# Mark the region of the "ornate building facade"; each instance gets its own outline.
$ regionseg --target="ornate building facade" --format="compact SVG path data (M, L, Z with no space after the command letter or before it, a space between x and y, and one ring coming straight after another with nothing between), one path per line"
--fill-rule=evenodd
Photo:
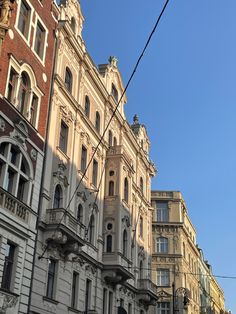
M51 13L51 0L43 3L37 0L22 0L16 1L5 0L0 2L0 119L0 313L27 313L31 288L31 282L36 234L36 227L44 152L44 146L47 115L48 109L54 45L53 34L55 27L55 21Z
M157 298L156 287L151 280L151 229L152 215L150 186L152 177L155 173L155 169L149 158L150 145L145 127L141 124L136 115L131 127L125 118L124 107L127 100L124 94L116 111L115 109L124 89L116 58L111 57L108 64L103 64L96 67L88 54L82 35L84 18L78 0L61 1L57 8L58 20L58 27L56 31L56 49L51 108L48 131L48 139L46 151L45 170L43 177L37 249L32 290L31 313L118 313L146 313Z
M196 243L196 232L189 217L187 208L183 198L180 192L172 191L152 191L153 221L152 225L153 239L152 280L158 285L158 301L155 313L161 314L180 313L225 313L224 304L224 295L217 282L211 272L209 264L204 260L202 251Z

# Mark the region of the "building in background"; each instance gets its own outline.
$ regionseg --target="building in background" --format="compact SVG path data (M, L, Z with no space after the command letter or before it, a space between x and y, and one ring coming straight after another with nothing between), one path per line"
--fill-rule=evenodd
M151 231L152 217L150 183L156 170L149 158L150 145L145 127L141 124L136 115L131 127L124 116L124 106L128 99L123 94L124 88L115 57L110 57L109 63L95 66L87 51L82 36L84 18L78 1L61 1L57 8L58 21L53 89L48 131L48 137L45 166L43 178L38 237L32 292L31 313L102 313L106 314L117 313L147 313L149 306L157 300L156 287L151 280ZM116 111L115 109L122 94L123 96ZM102 135L109 124L104 137Z
M153 239L152 280L158 285L158 299L156 313L160 314L181 313L225 313L224 304L224 295L212 273L211 273L209 264L204 260L202 251L196 243L196 232L189 217L187 208L181 193L176 191L152 191L153 221L152 227Z
M0 1L0 96L0 226L0 313L27 313L28 309L36 233L36 228L43 161L46 124L48 108L53 57L55 21L51 13L51 1L44 1L43 5L39 0L22 0Z

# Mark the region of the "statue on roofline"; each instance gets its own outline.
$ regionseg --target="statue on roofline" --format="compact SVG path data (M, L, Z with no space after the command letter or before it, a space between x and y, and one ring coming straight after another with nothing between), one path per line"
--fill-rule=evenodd
M12 8L11 9L11 4L14 3L14 0L0 0L0 23L5 25L9 25L9 20Z

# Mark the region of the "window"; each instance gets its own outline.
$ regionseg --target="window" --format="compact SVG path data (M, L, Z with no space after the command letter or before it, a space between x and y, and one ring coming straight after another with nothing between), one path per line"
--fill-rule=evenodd
M128 305L128 314L132 314L132 304L130 302Z
M128 180L126 177L124 180L124 199L128 204L129 192Z
M144 178L140 177L140 189L142 193L144 192L144 188L143 179Z
M123 232L123 254L126 258L127 256L127 251L128 241L127 232L125 229Z
M72 284L71 301L71 307L75 309L77 309L78 305L78 300L79 284L79 274L75 272L73 272Z
M100 115L98 111L96 111L95 123L95 127L98 132L100 132Z
M46 34L45 30L41 24L41 23L38 22L36 27L36 31L35 40L34 49L37 54L40 58L41 59L43 59L44 48L45 44L45 34Z
M54 288L55 284L56 268L56 261L52 259L49 259L48 262L48 272L47 285L47 289L46 296L51 299L55 298L54 297Z
M108 313L113 313L113 294L110 290L109 292L109 296L108 305Z
M10 73L8 85L7 98L11 103L14 103L15 101L15 94L16 88L17 74L14 70L14 69L11 68Z
M87 165L87 149L83 146L82 145L81 158L81 172L82 172L84 173L86 169Z
M24 115L28 114L27 113L27 106L29 97L30 89L30 80L28 74L25 72L23 72L21 76L18 98L18 110Z
M76 29L76 24L75 19L73 16L71 19L71 27L73 31L74 33Z
M107 290L105 287L103 290L103 314L106 314L107 312Z
M88 96L86 94L85 99L85 114L89 119L90 113L90 101Z
M157 305L157 314L170 314L170 303L168 302L158 302Z
M157 240L157 253L168 253L168 239L164 237L158 237Z
M94 244L95 236L95 219L93 214L90 219L89 226L89 231L88 235L89 235L88 239L91 244Z
M59 148L65 153L67 152L67 148L68 136L68 126L63 122L65 121L61 121L60 135L59 144Z
M156 209L157 217L157 221L161 222L165 222L169 220L168 203L166 202L156 202Z
M66 66L65 75L65 86L67 90L71 93L72 91L73 77L71 72L69 68L67 67Z
M18 28L25 38L28 39L29 32L30 20L30 15L31 11L29 7L24 0L22 0L21 3L19 15L18 26Z
M139 279L143 279L143 263L144 262L140 261L139 268Z
M92 182L94 186L97 186L97 182L98 170L98 163L94 158L93 163L93 169L92 178Z
M161 269L157 270L157 286L169 286L169 270L167 269Z
M7 243L5 247L5 258L4 262L2 279L1 288L5 289L9 291L11 290L12 283L13 277L13 270L15 254L16 246L10 243Z
M112 86L111 93L113 97L114 97L117 102L118 100L118 93L116 88L114 84L112 84Z
M113 142L113 146L117 146L117 141L116 137L114 137Z
M62 207L63 198L63 194L61 186L58 184L57 184L55 189L54 196L53 204L53 208L57 209Z
M142 237L143 237L143 218L144 217L140 216L139 227L139 236Z
M77 214L77 218L78 222L83 223L83 207L80 203L78 206Z
M29 199L30 191L31 184L29 179L30 175L29 165L26 159L17 146L10 143L4 142L0 144L0 163L1 167L0 178L0 186L23 202L28 203Z
M112 235L107 235L106 240L106 252L110 253L111 251L112 253Z
M86 286L85 301L85 313L88 313L89 308L90 310L91 294L91 282L92 284L91 280L87 279L86 282Z
M114 181L110 180L112 181L109 181L109 185L108 194L110 196L114 196Z
M111 147L112 146L113 136L112 132L113 131L109 130L108 135L108 139L109 147Z
M30 108L30 122L34 127L36 124L37 117L38 105L38 98L34 93L32 99L32 100Z

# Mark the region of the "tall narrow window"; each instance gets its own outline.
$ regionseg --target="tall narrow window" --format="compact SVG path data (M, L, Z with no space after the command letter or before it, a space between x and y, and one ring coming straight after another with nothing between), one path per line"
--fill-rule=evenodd
M61 121L60 135L59 144L59 148L65 153L67 153L67 149L68 135L68 126L63 122L65 121Z
M112 253L112 235L107 235L106 240L106 252L110 253L111 251Z
M18 108L19 110L23 115L27 113L27 105L29 96L30 86L30 80L26 72L23 72L21 76L21 80L20 85L18 97L19 103Z
M168 251L168 238L162 237L158 237L157 240L157 253L166 253L167 255Z
M15 249L16 249L15 245L11 244L12 243L7 243L5 247L5 258L4 262L2 279L1 288L5 289L9 291L11 290L13 275L13 269L15 254Z
M54 195L53 208L60 208L62 207L63 195L61 186L58 184L55 189Z
M55 298L54 297L54 288L55 284L56 266L56 261L52 259L49 259L48 262L48 270L47 287L47 291L46 296L51 299Z
M114 196L114 181L110 180L112 181L109 181L108 195L110 196Z
M87 279L86 282L85 300L85 313L88 313L89 308L90 310L91 296L91 282L92 284L91 280Z
M19 16L18 24L18 28L25 38L28 39L29 30L30 22L30 9L24 0L22 0L21 3L20 11Z
M92 182L94 186L97 186L97 182L98 170L98 163L94 158L93 163L93 169L92 178Z
M111 147L112 146L113 136L112 132L113 131L109 130L108 135L108 139L109 147Z
M109 298L108 309L108 313L113 313L113 294L110 290L109 293Z
M95 220L94 215L91 215L89 225L89 237L88 239L91 244L94 244L95 236Z
M103 290L103 314L107 314L107 290L105 287Z
M86 94L85 99L85 114L89 119L90 113L90 100L88 96Z
M38 22L36 27L36 31L35 40L34 49L38 56L42 59L43 59L44 48L45 42L45 30L41 24L41 23Z
M86 169L87 165L87 149L83 146L82 145L81 156L81 172L82 172L84 173Z
M75 19L73 16L71 19L71 27L73 31L74 33L76 29L76 24Z
M143 179L144 178L140 177L140 189L143 194L144 191L144 186Z
M128 239L127 232L125 229L123 232L123 254L126 258L127 257L127 253Z
M71 302L71 307L75 309L77 309L78 305L78 300L79 284L79 274L75 272L73 272L72 285Z
M115 99L117 102L118 100L118 92L114 84L112 82L112 86L111 93Z
M143 237L143 218L144 217L140 216L139 227L139 233L140 237Z
M169 270L167 269L161 269L157 270L157 286L169 286Z
M126 202L127 203L128 203L129 195L129 189L128 180L126 177L124 180L124 199Z
M95 123L95 127L98 132L100 132L100 115L98 111L96 111Z
M139 278L142 279L143 279L144 275L143 277L143 263L144 262L140 261L139 268Z
M132 314L132 304L130 302L128 305L128 314Z
M78 206L77 216L78 222L83 223L83 207L80 203Z
M71 72L69 68L67 67L66 66L65 75L65 86L70 93L72 92L73 77Z
M10 73L8 85L7 99L12 103L14 103L14 98L16 87L17 74L14 70L14 69L11 68Z
M30 108L30 122L34 127L36 124L37 115L38 107L38 98L34 93L32 100Z

